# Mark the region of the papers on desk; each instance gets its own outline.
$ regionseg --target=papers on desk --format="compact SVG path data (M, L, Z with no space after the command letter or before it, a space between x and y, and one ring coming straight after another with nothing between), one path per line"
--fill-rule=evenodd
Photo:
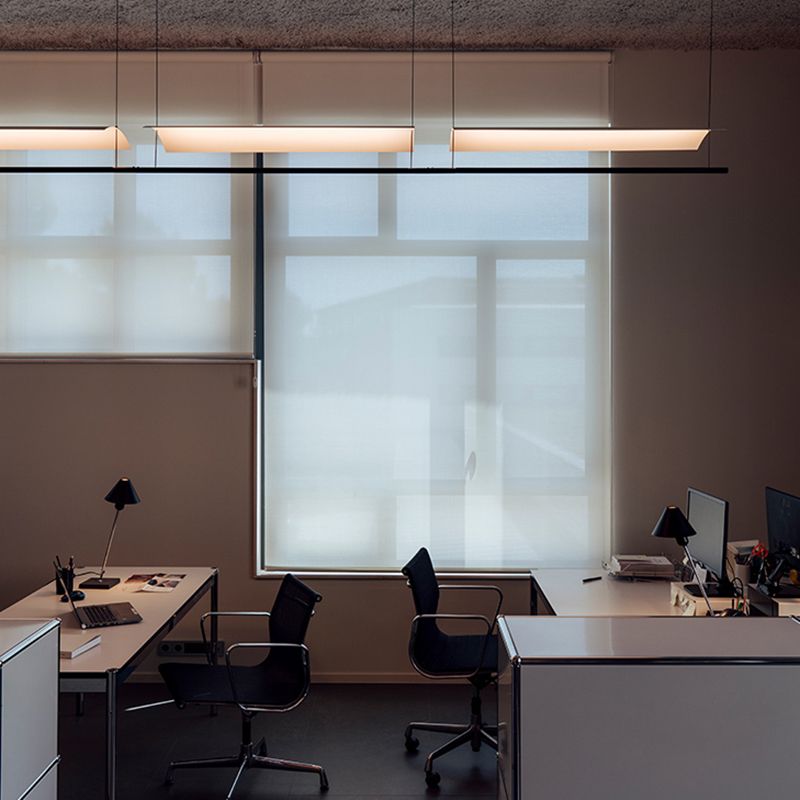
M616 577L643 578L652 578L675 579L675 566L671 560L664 556L632 555L614 555L606 565L610 574Z
M124 591L137 592L170 592L186 577L185 574L163 573L154 573L150 574L135 574L126 579L122 585Z
M87 632L66 632L62 629L60 637L60 658L69 659L76 658L88 650L100 644L101 640L100 634L94 634Z

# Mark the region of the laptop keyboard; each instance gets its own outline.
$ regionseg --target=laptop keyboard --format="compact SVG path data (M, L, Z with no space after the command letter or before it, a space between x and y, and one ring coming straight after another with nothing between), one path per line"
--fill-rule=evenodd
M92 624L99 625L115 624L116 620L114 613L105 605L90 605L83 607L83 610Z

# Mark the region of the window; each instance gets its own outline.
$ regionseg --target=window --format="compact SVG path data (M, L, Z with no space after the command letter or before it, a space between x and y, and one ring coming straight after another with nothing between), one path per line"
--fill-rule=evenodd
M0 319L0 349L8 353L88 354L180 354L250 352L248 306L239 301L250 293L236 283L250 283L246 239L233 236L231 205L236 181L247 193L250 182L228 175L146 176L100 174L31 174L6 177L6 232L0 264ZM60 156L53 153L29 153L27 162L53 164ZM77 156L96 164L98 154L89 152ZM222 163L218 156L209 163Z
M595 563L607 550L608 179L584 175L486 175L475 176L299 175L268 179L266 218L267 263L264 384L264 565L270 568L353 570L396 569L422 544L431 548L440 568L505 569ZM587 154L503 155L506 164L587 164ZM377 164L378 155L290 156L289 164ZM415 148L415 166L449 163L447 144L428 143ZM458 154L459 164L487 163L487 155ZM380 157L382 165L401 163L408 156Z
M233 175L125 175L77 173L26 173L0 175L0 352L8 354L197 355L252 354L252 178ZM101 94L74 95L104 72L101 57L84 54L5 54L2 65L19 76L18 86L4 85L0 95L12 107L25 109L27 95L49 97L48 117L30 108L17 124L108 124L114 101ZM4 163L15 166L93 166L114 163L111 152L27 152L0 153ZM145 105L138 120L124 126L133 148L120 154L121 165L153 165L153 134L142 126L152 121ZM120 72L124 91L151 85L146 74L133 75L153 61L136 53ZM229 165L230 155L191 156L163 154L158 155L159 165ZM194 73L212 72L223 85L237 76L235 60L194 63ZM176 66L167 59L165 89Z

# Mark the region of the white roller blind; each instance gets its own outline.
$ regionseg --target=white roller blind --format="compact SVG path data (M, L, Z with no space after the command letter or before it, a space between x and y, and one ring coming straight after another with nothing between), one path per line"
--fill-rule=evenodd
M0 175L0 352L8 354L155 354L159 355L244 354L252 352L252 179L247 176L211 175L41 174ZM0 102L5 125L105 125L114 123L114 54L5 54L0 56ZM249 121L250 81L249 54L164 57L160 69L161 117L164 122L182 123L198 120ZM231 163L227 155L186 156L154 153L153 134L142 126L153 123L154 61L150 54L124 54L120 66L120 123L133 146L118 157L120 166L199 166L225 166ZM113 152L31 152L0 153L2 163L14 166L113 165Z
M264 437L265 454L262 564L273 568L397 569L423 544L430 548L438 567L488 569L596 563L606 553L608 537L608 180L584 175L512 175L446 176L292 176L268 179ZM472 55L458 71L460 124L607 124L607 63L603 59ZM347 56L343 60L281 56L272 67L273 74L293 65L295 74L316 75L317 120L350 122L364 113L357 75L370 68L401 96L403 59ZM449 165L449 59L429 55L417 62L416 166ZM456 164L588 165L587 153L565 154L458 154ZM408 156L347 155L343 156L291 156L283 164L407 165ZM273 92L273 110L285 108L288 122L293 97ZM403 123L395 110L375 123ZM342 99L341 86L351 86L352 105ZM336 75L336 86L325 83L325 74Z

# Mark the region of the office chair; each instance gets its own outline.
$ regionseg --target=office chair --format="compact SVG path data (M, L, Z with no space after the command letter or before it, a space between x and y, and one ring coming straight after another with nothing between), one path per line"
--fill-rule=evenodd
M229 800L242 774L249 768L275 769L318 773L322 792L329 788L325 769L316 765L268 757L264 737L254 744L252 734L252 719L258 712L285 712L298 706L306 696L310 682L309 652L304 643L305 634L316 604L322 597L289 573L282 582L270 612L209 612L201 616L201 633L209 655L209 664L164 663L158 669L179 709L188 704L235 705L241 710L242 724L239 754L235 756L170 762L165 778L166 785L173 783L173 770L191 768L239 767L227 796ZM250 642L233 644L226 649L224 665L215 665L205 632L205 621L209 616L268 617L269 641L257 643ZM266 657L254 666L234 665L232 655L239 651L267 650Z
M422 547L402 569L412 592L416 615L412 621L409 654L411 662L417 672L431 679L461 677L466 678L473 686L470 722L462 725L443 723L412 722L405 729L405 746L407 751L414 752L419 748L419 740L413 735L414 731L424 731L454 733L454 737L428 755L425 765L425 779L429 787L436 787L440 781L440 774L434 771L434 760L463 744L469 743L476 753L484 743L497 750L497 727L483 724L480 691L496 680L498 642L494 627L503 599L501 590L495 586L439 585L428 551ZM440 590L464 590L492 590L498 594L498 603L491 622L486 616L472 614L438 614ZM484 623L487 632L481 634L453 635L444 633L437 624L437 620L468 620Z

